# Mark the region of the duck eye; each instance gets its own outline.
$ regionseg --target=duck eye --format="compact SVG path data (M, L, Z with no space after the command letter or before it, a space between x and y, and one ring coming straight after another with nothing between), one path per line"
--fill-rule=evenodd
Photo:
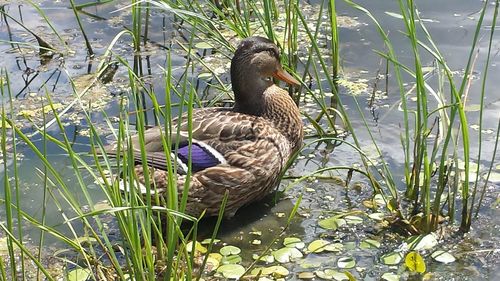
M264 77L264 80L270 82L268 81L272 81L272 77Z

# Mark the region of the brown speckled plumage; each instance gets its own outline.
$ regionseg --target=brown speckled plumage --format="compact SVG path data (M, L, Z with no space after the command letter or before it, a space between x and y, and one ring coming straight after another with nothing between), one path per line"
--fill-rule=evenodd
M273 76L293 84L299 83L282 70L279 60L277 47L269 40L259 37L250 37L241 42L232 61L231 75L235 97L235 105L234 109L220 108L206 108L193 110L192 123L192 139L207 144L216 150L225 158L226 162L194 173L191 177L186 213L197 216L205 211L207 216L217 216L225 191L229 196L225 211L225 217L232 217L239 208L251 202L262 199L279 184L281 174L289 159L302 146L303 130L299 110L286 91L275 85L269 77ZM146 150L150 169L151 180L159 194L164 194L168 184L166 168L167 163L160 138L162 128L155 127L145 131ZM172 121L172 128L180 127L180 135L181 141L188 138L188 128L186 118L182 118L183 122ZM186 179L184 175L177 175L177 186L180 195ZM142 163L136 166L135 170L139 179L144 182ZM137 136L132 138L132 145L135 150L139 148ZM111 146L105 150L111 154L116 153L115 147ZM174 144L178 136L174 135L170 137ZM140 159L140 152L136 152L136 160Z

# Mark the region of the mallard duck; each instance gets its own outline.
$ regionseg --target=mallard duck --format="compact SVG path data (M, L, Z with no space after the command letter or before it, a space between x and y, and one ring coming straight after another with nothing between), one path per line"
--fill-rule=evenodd
M225 217L232 217L240 207L263 198L279 184L281 174L294 153L300 149L303 138L303 126L298 108L287 92L273 83L273 77L293 85L299 85L297 81L281 67L278 48L273 42L265 38L254 36L241 41L232 59L230 72L235 102L233 108L201 108L192 110L191 175L186 213L197 217L204 211L206 216L217 216L225 193L228 192L228 200L224 211ZM145 131L144 136L150 178L156 192L163 196L168 186L168 164L161 139L163 127L153 127ZM177 187L181 196L186 179L189 148L187 114L180 119L172 121L173 132L180 126L180 136L171 135L173 145L179 140L177 148L172 147L172 159L177 159ZM138 136L133 136L131 143L134 150L136 164L135 171L140 182L144 183L144 171L141 161ZM116 144L104 148L109 155L117 154Z

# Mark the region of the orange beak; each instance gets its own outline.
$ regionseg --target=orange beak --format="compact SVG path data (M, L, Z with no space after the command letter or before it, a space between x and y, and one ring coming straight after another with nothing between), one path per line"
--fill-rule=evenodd
M280 80L292 85L300 85L300 83L293 77L290 74L283 70L281 66L279 66L277 70L273 73L273 77Z

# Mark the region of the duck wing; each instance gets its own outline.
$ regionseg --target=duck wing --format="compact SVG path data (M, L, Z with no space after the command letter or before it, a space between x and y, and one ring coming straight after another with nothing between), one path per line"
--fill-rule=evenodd
M194 173L208 168L227 163L227 158L235 151L244 146L254 143L261 139L278 132L272 128L271 123L261 117L239 113L227 108L207 108L193 110L191 126L191 142L189 142L189 127L186 113L177 119L172 120L171 127L170 141L172 145L170 159L166 155L161 138L168 135L165 131L166 126L159 126L148 129L144 133L144 139L147 165L164 170L175 160L177 164L177 173L186 174L189 158L189 153L191 149L191 166ZM131 137L131 143L136 163L142 164L141 154L138 135ZM105 151L111 155L116 155L117 151L116 145L106 146Z

